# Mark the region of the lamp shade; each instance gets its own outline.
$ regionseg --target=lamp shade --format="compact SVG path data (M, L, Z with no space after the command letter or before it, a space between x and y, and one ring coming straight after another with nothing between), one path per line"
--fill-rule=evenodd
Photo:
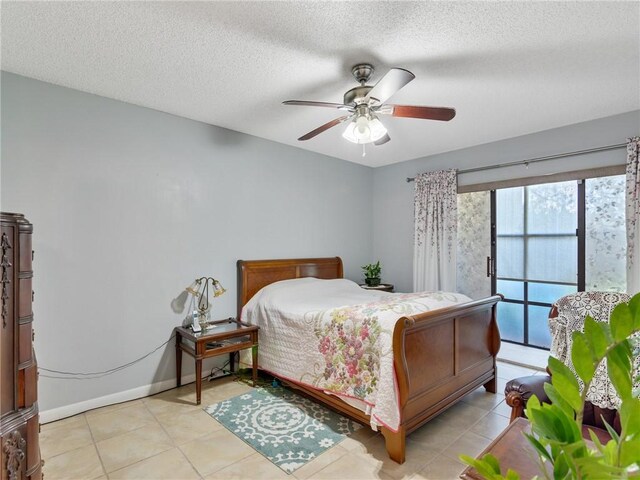
M347 126L342 135L347 140L353 143L360 144L364 144L374 142L383 137L387 132L387 130L379 119L373 115L369 116L363 114L355 117Z

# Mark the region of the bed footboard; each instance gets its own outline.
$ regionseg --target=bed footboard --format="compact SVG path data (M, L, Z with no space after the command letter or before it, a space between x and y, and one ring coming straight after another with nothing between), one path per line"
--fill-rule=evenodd
M404 437L478 387L483 385L489 392L496 393L496 358L500 345L500 338L495 315L497 301L502 300L501 295L487 298L453 307L400 318L394 330L394 361L399 391L401 415L401 430L397 433L383 430L389 455L394 460L400 463L404 462Z

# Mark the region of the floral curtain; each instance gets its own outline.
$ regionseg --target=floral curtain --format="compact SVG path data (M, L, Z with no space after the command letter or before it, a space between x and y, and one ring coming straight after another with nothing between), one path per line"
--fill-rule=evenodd
M640 137L636 136L628 139L627 148L626 191L626 211L627 233L627 292L632 295L640 291L640 161L639 157L640 153Z
M482 191L478 192L457 194L457 285L456 292L464 294L473 299L485 298L491 295L491 278L487 276L487 266L485 260L491 256L491 200L490 191Z
M414 279L413 283L414 291L456 291L456 258L457 236L457 176L455 170L428 172L417 176L415 180L414 215Z

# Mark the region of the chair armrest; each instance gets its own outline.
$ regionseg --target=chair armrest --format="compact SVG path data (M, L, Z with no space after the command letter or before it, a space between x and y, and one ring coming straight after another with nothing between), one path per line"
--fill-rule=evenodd
M511 417L511 422L520 416L524 417L524 409L529 398L534 394L543 403L551 403L544 390L544 383L551 383L551 377L547 375L535 375L531 376L519 377L508 382L505 388L506 403L512 408Z

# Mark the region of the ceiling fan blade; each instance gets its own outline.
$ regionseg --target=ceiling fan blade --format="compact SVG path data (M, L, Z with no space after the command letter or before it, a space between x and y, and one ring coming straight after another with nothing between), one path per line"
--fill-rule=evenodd
M351 115L347 115L335 119L321 126L298 138L299 141L304 141L308 140L325 131L333 127L342 123L346 120L351 117Z
M385 114L389 114L395 117L401 117L425 119L433 120L448 121L454 118L456 114L456 110L452 108L440 107L416 106L400 105L393 105L387 104L378 109L376 113Z
M407 70L399 68L392 68L368 93L364 100L369 101L372 97L379 101L379 103L383 103L398 91L415 78L414 74Z
M374 143L375 146L379 146L384 144L390 141L390 136L387 134L386 133L383 137L376 141Z
M327 102L308 101L298 100L289 100L282 102L285 106L286 105L310 106L331 108L340 109L352 109L349 106L342 104Z

